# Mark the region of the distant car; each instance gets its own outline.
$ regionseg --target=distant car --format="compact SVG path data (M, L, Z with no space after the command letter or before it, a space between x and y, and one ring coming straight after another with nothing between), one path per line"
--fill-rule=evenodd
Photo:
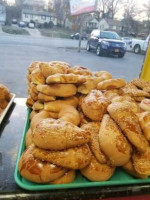
M108 31L101 31L97 29L95 30L93 30L89 39L87 43L87 51L89 51L93 49L96 50L96 54L99 56L106 55L116 55L121 58L124 57L124 56L126 52L126 46L125 42L123 42L117 33Z
M121 37L122 41L126 43L126 45L131 45L132 43L132 38L128 37L122 37L122 39Z
M12 24L17 24L17 19L12 19Z
M33 28L34 29L35 28L35 24L33 23L29 23L28 26L29 28Z
M73 34L70 36L72 40L73 39L79 40L80 34L81 33L76 33L74 34ZM88 38L87 34L85 33L83 33L81 37L82 40L87 40Z
M26 27L26 23L22 21L21 20L18 24L18 26L22 28Z
M132 39L132 49L134 52L134 53L138 54L142 52L146 53L148 46L150 38L150 34L146 39L147 40L136 39Z

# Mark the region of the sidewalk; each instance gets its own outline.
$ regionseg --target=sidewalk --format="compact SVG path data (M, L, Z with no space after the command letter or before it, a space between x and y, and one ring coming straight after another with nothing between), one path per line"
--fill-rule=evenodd
M2 28L0 23L0 34L3 33Z
M24 28L29 32L29 33L31 36L36 37L42 37L42 36L39 30L37 29Z

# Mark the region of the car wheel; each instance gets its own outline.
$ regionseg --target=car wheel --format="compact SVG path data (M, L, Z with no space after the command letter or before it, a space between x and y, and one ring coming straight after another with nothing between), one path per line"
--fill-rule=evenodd
M88 51L92 50L91 49L89 42L87 44L87 49L86 47L87 51Z
M96 52L97 56L101 56L102 54L101 50L101 46L99 44L96 49Z
M141 51L140 45L135 45L134 49L134 53L139 54Z

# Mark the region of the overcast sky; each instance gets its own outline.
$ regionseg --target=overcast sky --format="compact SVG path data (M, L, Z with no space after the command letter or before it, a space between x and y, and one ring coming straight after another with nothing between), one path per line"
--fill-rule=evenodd
M136 0L137 6L139 9L142 9L143 5L144 4L148 2L150 0ZM144 11L143 13L139 12L139 14L136 18L137 20L141 20L141 21L145 19L146 19L145 16ZM118 14L117 12L116 18L120 19L124 16L122 16L123 12L122 14L122 9L119 9ZM16 0L7 0L8 3L13 4L15 1ZM45 2L48 2L48 0L45 0Z

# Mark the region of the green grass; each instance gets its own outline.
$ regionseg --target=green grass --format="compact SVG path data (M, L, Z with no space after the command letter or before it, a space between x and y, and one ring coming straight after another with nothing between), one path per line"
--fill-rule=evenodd
M11 34L22 35L29 35L28 31L22 28L20 28L16 26L17 27L11 26L2 26L3 33L4 32Z
M47 37L62 38L70 38L70 36L73 32L72 31L61 28L56 28L58 29L54 28L56 29L40 29L38 30L42 33L40 34Z

